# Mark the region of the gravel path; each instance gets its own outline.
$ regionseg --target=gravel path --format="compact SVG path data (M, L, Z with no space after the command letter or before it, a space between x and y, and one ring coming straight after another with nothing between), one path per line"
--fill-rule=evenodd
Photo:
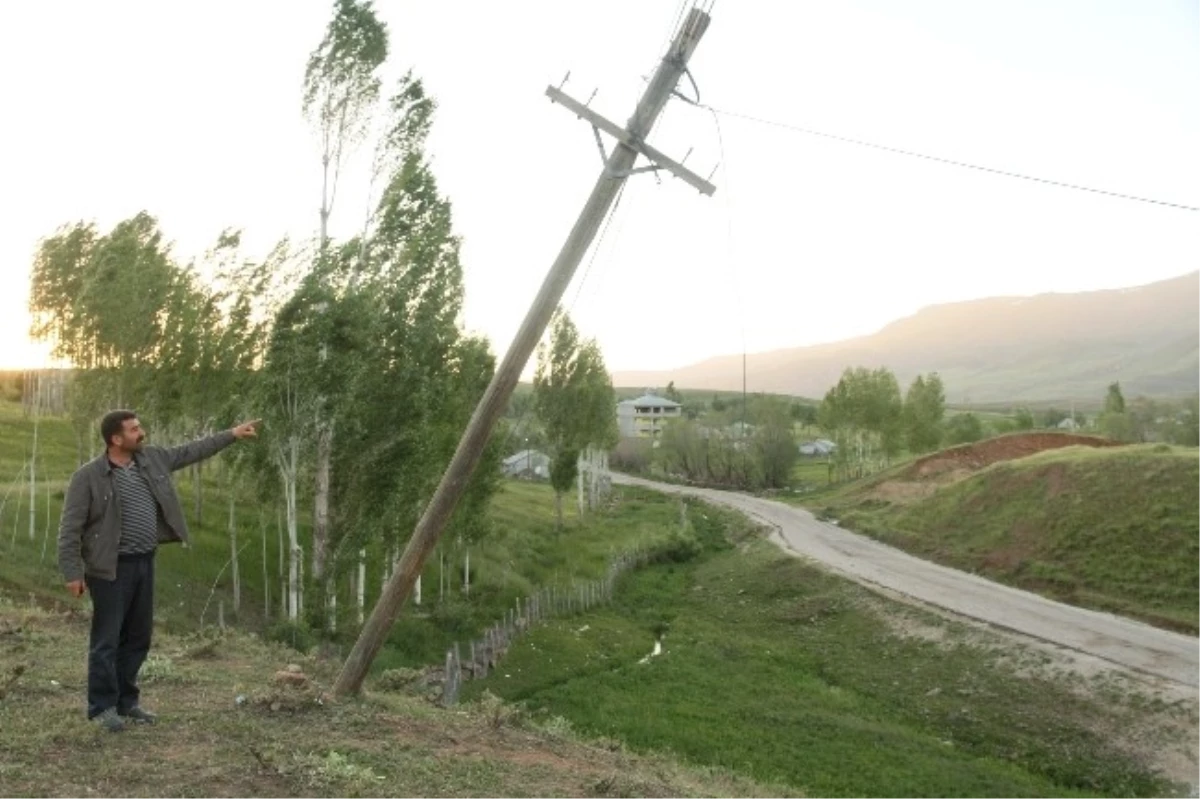
M819 520L802 508L733 492L669 485L614 473L614 482L651 488L663 492L694 496L738 510L776 530L772 540L789 552L811 559L862 584L878 587L1016 633L1061 646L1120 667L1174 683L1194 696L1200 681L1200 646L1197 639L1103 612L1072 606L914 557L888 545Z

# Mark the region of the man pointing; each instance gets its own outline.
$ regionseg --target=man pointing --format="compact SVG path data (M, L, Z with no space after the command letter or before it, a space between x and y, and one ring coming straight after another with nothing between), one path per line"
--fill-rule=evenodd
M138 673L150 648L153 619L154 557L158 544L187 541L188 531L170 473L210 457L237 440L256 436L257 419L211 436L172 448L143 446L146 435L134 411L114 409L101 420L101 432L107 451L74 472L66 493L58 537L59 566L69 592L77 598L90 590L93 608L88 659L87 715L111 733L123 730L127 721L153 723L155 716L139 705Z

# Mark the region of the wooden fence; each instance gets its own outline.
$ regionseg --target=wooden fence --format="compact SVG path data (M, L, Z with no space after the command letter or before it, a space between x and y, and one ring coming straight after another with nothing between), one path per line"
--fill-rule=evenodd
M486 629L481 638L468 642L465 648L457 642L446 651L443 690L441 702L446 707L456 705L463 681L485 677L496 667L511 645L534 626L547 619L566 617L582 613L611 600L616 580L622 573L648 562L653 552L639 549L613 557L603 578L574 584L570 589L550 587L515 602L500 621Z

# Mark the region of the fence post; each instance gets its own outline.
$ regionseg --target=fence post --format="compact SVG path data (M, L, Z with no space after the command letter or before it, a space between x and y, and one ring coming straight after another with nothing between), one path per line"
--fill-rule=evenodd
M461 672L456 656L457 642L454 649L448 649L446 655L445 678L443 687L442 704L446 707L453 706L457 701Z

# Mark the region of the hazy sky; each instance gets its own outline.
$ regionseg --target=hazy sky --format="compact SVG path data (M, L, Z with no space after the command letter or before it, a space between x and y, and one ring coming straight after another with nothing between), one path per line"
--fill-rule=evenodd
M723 353L804 345L868 333L925 305L984 296L1119 287L1174 276L1198 267L1198 213L1046 186L891 154L740 119L714 115L673 100L651 141L705 175L719 163L716 196L706 199L678 181L633 178L580 292L578 276L566 297L583 332L598 337L611 369L671 367ZM1200 13L1195 0L839 0L835 2L720 0L691 66L704 102L724 110L1030 175L1194 206L1200 205ZM319 176L315 138L299 114L303 66L331 15L326 0L211 0L204 2L41 0L0 5L0 68L4 105L0 265L9 287L0 297L1 366L38 362L43 353L26 342L28 270L38 240L63 223L92 218L105 229L144 208L156 215L182 261L201 253L226 226L242 227L251 253L264 253L279 236L310 236L317 224ZM567 91L584 101L598 87L592 107L623 124L661 53L680 5L678 0L478 2L376 0L392 36L391 76L412 66L441 105L429 145L442 188L453 202L466 270L466 323L503 353L599 171L599 159L589 126L542 96L571 70ZM339 194L332 232L356 231L363 219L365 185L352 174Z

